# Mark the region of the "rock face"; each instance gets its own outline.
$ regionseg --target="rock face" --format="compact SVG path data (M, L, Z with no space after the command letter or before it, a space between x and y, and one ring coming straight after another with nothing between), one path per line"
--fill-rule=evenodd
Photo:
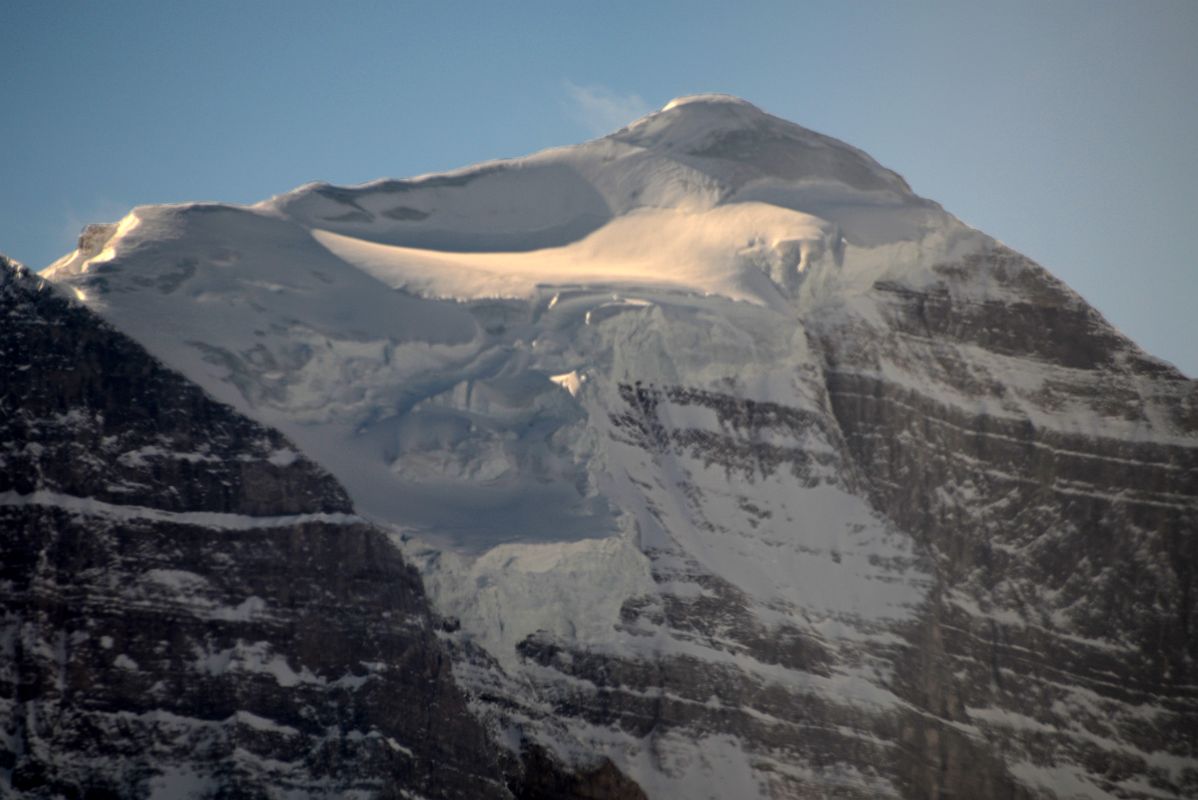
M399 796L458 797L508 796L493 747L456 690L418 577L382 534L354 516L347 496L331 476L294 451L283 436L243 418L151 359L141 348L21 269L0 263L0 377L2 382L0 528L0 794L33 797L122 797Z
M378 781L362 791L413 786L423 794L501 790L532 797L1181 798L1198 795L1198 586L1198 384L1141 351L1045 270L957 220L861 152L722 96L682 99L602 140L441 176L344 188L313 184L251 208L211 205L138 208L116 226L98 228L46 275L208 392L289 440L229 416L221 428L193 409L154 433L102 433L114 409L73 422L41 410L22 473L48 476L7 489L9 511L102 525L134 498L160 526L208 526L233 543L232 521L289 514L287 524L238 532L246 543L168 553L152 579L62 567L45 555L19 575L53 574L97 597L183 596L195 619L192 637L171 652L98 645L119 680L142 681L130 708L146 714L156 680L183 698L207 681L257 674L302 709L227 703L206 732L267 785L348 789L293 779L278 762L330 781L413 766L415 783ZM93 665L66 672L76 628L19 656L114 691ZM338 758L388 758L378 770L341 768L318 733L335 707L341 722ZM391 709L422 707L425 739L383 725ZM383 528L373 532L349 518L348 501L312 460L327 468ZM246 759L229 737L249 727L281 750ZM101 535L103 563L119 563L134 543ZM402 563L416 566L440 623L436 637L417 581ZM350 687L385 680L360 713ZM128 756L104 762L134 772L143 748L126 744ZM285 608L287 623L270 634L254 632ZM326 602L291 600L297 582ZM133 600L99 602L98 616ZM404 680L427 673L423 692Z
M958 264L938 265L939 280L918 290L887 282L874 285L885 324L847 349L831 329L822 335L830 404L875 507L913 534L936 559L934 601L922 614L895 691L943 720L937 727L973 726L1027 781L1049 786L1071 769L1094 783L1074 790L1123 796L1189 796L1198 792L1194 760L1197 730L1195 560L1198 555L1198 416L1198 385L1131 345L1078 298L1026 258L996 247ZM971 290L980 272L1010 295L1005 303L984 302ZM928 768L928 790L943 793L953 787ZM919 385L886 379L899 366ZM1017 373L1039 380L1012 380Z
M918 288L880 280L869 293L881 315L828 314L806 320L817 359L816 407L788 406L686 385L620 384L614 434L647 455L642 485L651 514L670 535L670 544L647 551L659 593L625 602L618 627L630 640L605 653L541 631L517 645L550 708L546 725L574 718L579 729L620 730L632 760L654 747L662 771L674 770L690 739L745 748L757 789L771 796L1023 798L1044 796L1187 797L1198 792L1194 565L1198 540L1198 452L1194 445L1198 385L1133 347L1075 296L1028 260L998 246L960 264L937 265L938 281ZM700 549L678 540L686 528L744 541L760 537L782 551L777 517L790 512L779 499L825 486L858 493L915 543L909 558L865 547L877 581L919 583L922 593L904 618L843 611L812 626L811 602L765 609L688 554ZM1010 295L1002 304L971 296L979 272ZM655 503L667 479L674 482L687 507L668 511ZM671 644L646 658L634 638L664 636ZM839 563L855 553L811 550L806 557ZM728 519L729 492L741 514ZM867 676L860 688L841 680ZM519 711L536 721L542 708Z

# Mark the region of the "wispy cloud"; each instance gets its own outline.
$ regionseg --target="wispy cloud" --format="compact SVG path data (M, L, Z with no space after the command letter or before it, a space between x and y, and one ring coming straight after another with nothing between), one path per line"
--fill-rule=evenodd
M578 85L568 80L563 82L567 95L567 106L571 117L584 126L593 134L600 135L611 132L648 113L652 109L640 96L634 93L623 94L602 86L588 86Z

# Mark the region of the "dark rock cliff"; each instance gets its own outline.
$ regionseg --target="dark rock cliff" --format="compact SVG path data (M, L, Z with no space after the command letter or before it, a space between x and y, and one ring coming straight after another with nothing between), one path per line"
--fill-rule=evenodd
M1018 254L998 246L958 264L940 266L938 283L917 289L887 282L873 287L890 329L880 336L823 336L829 400L874 505L919 540L935 559L936 586L896 670L895 691L935 715L904 739L926 752L924 766L908 773L917 793L951 793L952 729L976 725L989 750L1044 770L1074 763L1116 796L1192 796L1198 793L1198 770L1180 766L1198 757L1198 634L1193 623L1198 609L1198 447L1198 384L1140 351L1051 275ZM920 388L887 380L879 363L919 365ZM1032 391L1004 374L1013 362L1051 377ZM980 273L1008 296L1005 302L979 302L969 294ZM940 747L930 747L932 730L939 731ZM1107 421L1069 425L1071 419Z

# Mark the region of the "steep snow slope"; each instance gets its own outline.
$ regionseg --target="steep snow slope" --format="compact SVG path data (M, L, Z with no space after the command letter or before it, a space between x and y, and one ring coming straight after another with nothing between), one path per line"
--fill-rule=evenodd
M313 184L252 207L193 205L136 208L120 225L94 229L45 273L219 398L281 430L346 485L359 511L378 520L420 565L440 613L456 617L457 676L476 692L476 710L514 743L528 739L560 754L605 752L653 796L929 796L940 791L969 796L1181 796L1197 788L1193 544L1197 509L1195 385L1138 350L1049 274L949 215L860 151L723 96L685 97L601 140L439 175L346 188Z

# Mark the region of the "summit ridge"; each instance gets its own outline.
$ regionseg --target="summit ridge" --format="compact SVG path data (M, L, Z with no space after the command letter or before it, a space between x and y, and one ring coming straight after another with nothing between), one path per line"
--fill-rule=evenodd
M721 104L736 105L758 110L757 106L746 100L734 95L722 93L698 93L689 95L682 95L671 100L664 105L661 110L666 111L682 106L704 104Z

